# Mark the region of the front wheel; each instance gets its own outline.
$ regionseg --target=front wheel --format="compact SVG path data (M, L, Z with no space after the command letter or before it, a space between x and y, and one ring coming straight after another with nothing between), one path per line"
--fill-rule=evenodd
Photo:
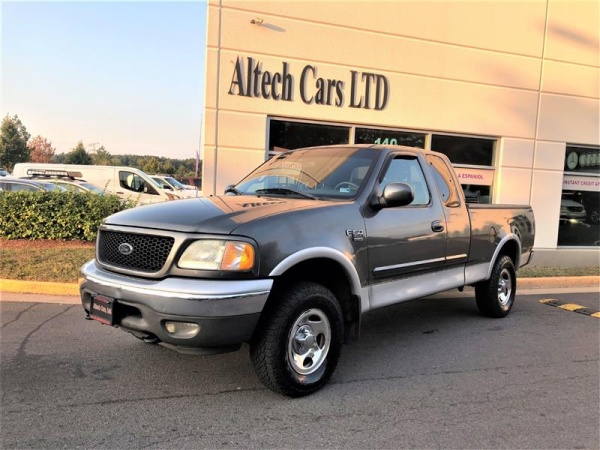
M510 311L514 303L516 291L516 272L511 258L507 256L502 256L496 262L493 267L490 279L476 285L475 290L477 306L481 314L489 317L498 318L505 317Z
M334 295L326 288L313 282L301 282L291 286L277 295L271 304L271 308L260 321L255 335L250 343L250 355L257 376L266 387L276 392L293 397L298 397L315 392L326 384L336 367L341 353L344 329L343 315L339 304Z

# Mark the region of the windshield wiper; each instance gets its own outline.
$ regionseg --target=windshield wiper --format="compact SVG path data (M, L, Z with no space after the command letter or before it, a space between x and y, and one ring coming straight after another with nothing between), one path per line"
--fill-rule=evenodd
M267 188L265 189L260 189L255 191L256 194L278 194L287 196L294 195L315 200L317 200L317 197L311 195L306 193L287 188Z

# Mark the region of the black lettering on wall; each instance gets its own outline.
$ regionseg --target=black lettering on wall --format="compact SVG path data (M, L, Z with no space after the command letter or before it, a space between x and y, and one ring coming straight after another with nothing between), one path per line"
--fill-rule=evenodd
M376 75L376 86L375 103L374 110L383 110L387 105L389 98L389 83L386 77L382 75Z
M289 72L289 65L286 61L283 64L283 87L282 100L289 101L293 101L293 78Z
M300 95L304 103L309 104L313 102L314 97L312 96L308 97L306 87L306 78L311 71L314 79L315 73L315 66L306 65L302 71L300 82Z
M243 81L243 75L242 62L238 56L235 66L231 84L229 92L230 95L235 95L234 90L236 85L238 90L237 95L244 96L245 92Z
M269 71L263 69L263 63L251 57L237 57L234 68L228 94L249 97L287 101L294 101L294 77L290 72L290 63L283 61L281 71ZM317 66L308 64L302 69L298 91L303 102L308 105L314 104L339 107L343 107L346 102L346 81L319 76ZM350 70L350 89L348 107L355 108L372 109L378 111L385 109L389 103L390 95L390 86L387 77L373 73Z

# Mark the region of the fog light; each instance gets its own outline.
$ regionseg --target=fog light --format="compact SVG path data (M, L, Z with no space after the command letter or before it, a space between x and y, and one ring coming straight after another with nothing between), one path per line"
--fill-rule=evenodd
M195 336L199 333L200 329L199 325L195 323L182 322L178 322L166 321L165 326L167 332L175 337L185 339L191 338Z

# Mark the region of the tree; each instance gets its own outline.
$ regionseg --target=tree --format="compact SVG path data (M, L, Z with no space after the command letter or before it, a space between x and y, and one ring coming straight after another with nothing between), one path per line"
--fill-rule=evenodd
M174 175L175 175L175 178L187 178L191 176L193 176L193 171L192 173L191 171L192 175L190 175L190 171L184 166L182 165L178 167L178 168Z
M27 146L30 152L30 161L38 163L49 163L53 160L55 153L55 148L52 147L52 143L45 138L39 135L32 139L28 142Z
M154 157L150 157L143 166L142 170L147 173L150 174L154 174L161 173L161 165L159 161Z
M65 159L65 163L68 164L93 165L92 157L86 151L82 141L79 141L78 145L70 152L66 155Z
M91 155L92 159L94 165L112 165L113 159L112 155L107 151L103 145L102 145Z
M27 146L30 135L16 114L12 118L7 114L2 121L0 128L0 166L6 167L10 172L17 162L27 162L30 158L30 152Z
M52 161L54 163L60 164L64 164L66 159L67 154L65 153L58 153L60 154L55 154Z
M175 172L175 168L172 163L171 160L167 160L163 165L162 170L163 173L168 174L174 174Z

